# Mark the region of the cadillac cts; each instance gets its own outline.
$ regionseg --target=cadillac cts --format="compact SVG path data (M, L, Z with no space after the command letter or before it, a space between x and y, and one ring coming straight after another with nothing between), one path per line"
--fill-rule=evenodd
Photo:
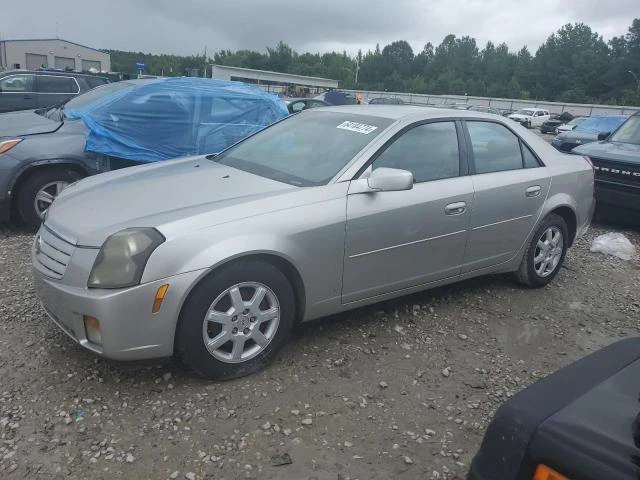
M32 257L36 288L46 312L60 328L83 347L111 359L130 360L176 355L198 373L213 379L228 379L248 374L270 363L297 323L463 279L496 272L514 272L521 282L531 287L546 286L558 273L568 248L588 227L593 209L593 169L585 158L576 156L570 160L524 128L502 117L475 112L404 106L342 106L304 111L269 127L215 156L192 157L111 172L79 181L65 189L52 204L34 241Z

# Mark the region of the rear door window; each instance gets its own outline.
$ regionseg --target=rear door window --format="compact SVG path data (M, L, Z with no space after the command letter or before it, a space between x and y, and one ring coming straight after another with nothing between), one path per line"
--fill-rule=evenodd
M75 94L79 93L79 87L75 79L71 77L47 75L37 75L37 89L38 93L70 94Z
M541 166L535 156L527 146L511 131L503 125L491 122L467 121L466 123L471 143L476 174L480 174L537 167Z

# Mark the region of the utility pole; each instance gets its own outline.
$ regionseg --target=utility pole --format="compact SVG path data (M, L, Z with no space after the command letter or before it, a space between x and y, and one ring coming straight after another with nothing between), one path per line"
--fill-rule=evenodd
M355 85L357 85L358 79L359 65L359 60L360 59L356 58L356 63L355 80Z
M640 93L640 80L636 74L631 70L628 70L628 74L629 72L634 78L636 82L636 89L637 93Z

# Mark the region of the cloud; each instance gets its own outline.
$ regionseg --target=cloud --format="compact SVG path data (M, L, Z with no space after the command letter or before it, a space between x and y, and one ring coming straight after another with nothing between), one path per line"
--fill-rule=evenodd
M614 0L603 7L602 2L594 0L571 1L543 0L524 2L509 0L398 0L391 2L364 0L324 0L320 2L293 2L289 0L180 0L112 0L105 2L33 0L12 5L11 12L0 17L0 35L4 38L39 38L56 37L56 32L62 38L96 47L156 53L199 54L207 47L209 53L222 49L252 49L262 51L282 40L300 52L347 51L353 54L360 48L365 51L404 38L419 52L428 41L437 46L448 33L473 36L481 48L489 39L495 43L506 42L511 50L517 50L526 44L532 52L552 33L566 23L585 22L608 40L613 36L625 34L633 18L640 17L640 2L636 0Z

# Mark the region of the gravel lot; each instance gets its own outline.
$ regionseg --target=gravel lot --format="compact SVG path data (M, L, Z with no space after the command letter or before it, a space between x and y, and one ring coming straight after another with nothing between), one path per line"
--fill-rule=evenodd
M524 290L508 276L484 277L302 325L272 367L249 378L217 384L197 378L174 362L159 364L119 364L99 359L73 343L45 317L33 293L29 254L31 235L12 227L0 227L0 478L59 478L316 479L463 478L489 419L502 402L537 379L609 343L640 332L640 265L638 256L628 262L588 251L593 236L608 231L621 231L640 248L640 227L597 223L568 253L565 266L552 284L543 290Z

